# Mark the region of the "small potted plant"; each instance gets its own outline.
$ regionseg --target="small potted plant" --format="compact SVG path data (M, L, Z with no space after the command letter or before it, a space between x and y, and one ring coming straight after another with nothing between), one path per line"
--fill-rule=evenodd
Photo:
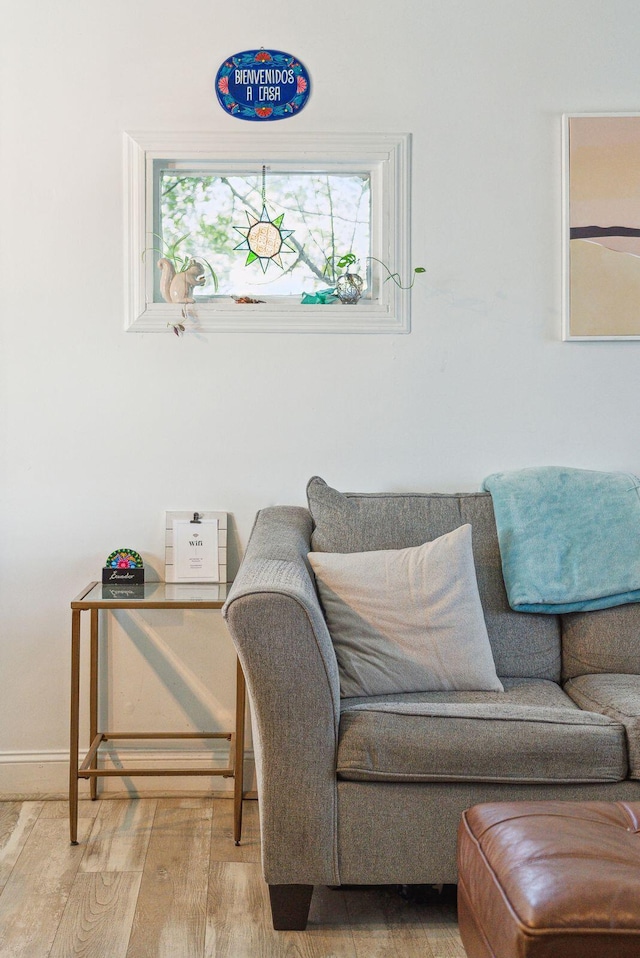
M336 264L338 270L346 269L346 272L339 276L336 283L335 293L343 304L356 304L360 298L364 287L364 282L358 274L349 271L349 267L355 264L357 257L350 251L341 257ZM384 262L373 256L367 256L366 259L376 262L388 273L384 282L392 280L401 290L412 289L417 275L427 272L424 267L414 267L411 283L402 285L400 274L396 272L392 273Z

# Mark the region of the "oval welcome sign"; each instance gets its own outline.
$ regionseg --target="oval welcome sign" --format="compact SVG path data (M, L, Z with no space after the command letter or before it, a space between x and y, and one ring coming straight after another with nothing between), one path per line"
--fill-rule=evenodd
M226 112L240 119L252 121L280 120L298 113L306 104L310 93L310 80L306 68L292 55L281 51L261 49L241 52L229 57L220 67L216 76L216 93L220 104Z

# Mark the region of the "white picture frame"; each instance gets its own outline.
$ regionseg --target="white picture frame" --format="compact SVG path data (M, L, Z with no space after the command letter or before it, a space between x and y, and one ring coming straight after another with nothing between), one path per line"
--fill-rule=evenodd
M165 583L227 583L227 513L215 511L171 511L165 513ZM199 534L187 537L187 533L192 529ZM212 543L216 546L213 552L209 549Z

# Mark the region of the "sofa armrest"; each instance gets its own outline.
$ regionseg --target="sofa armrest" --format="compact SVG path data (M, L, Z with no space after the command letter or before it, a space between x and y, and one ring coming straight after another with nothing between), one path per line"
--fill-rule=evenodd
M307 560L312 524L308 511L298 507L273 507L259 512L241 565L223 611L245 675L251 705L261 822L264 879L271 884L339 884L336 847L336 758L340 700L337 662Z

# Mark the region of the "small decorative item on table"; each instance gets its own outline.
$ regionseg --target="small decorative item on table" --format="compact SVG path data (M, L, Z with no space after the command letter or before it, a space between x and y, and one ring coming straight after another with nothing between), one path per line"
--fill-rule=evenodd
M107 557L102 573L102 584L117 585L144 585L144 570L143 561L138 552L128 548L122 548L114 551Z

